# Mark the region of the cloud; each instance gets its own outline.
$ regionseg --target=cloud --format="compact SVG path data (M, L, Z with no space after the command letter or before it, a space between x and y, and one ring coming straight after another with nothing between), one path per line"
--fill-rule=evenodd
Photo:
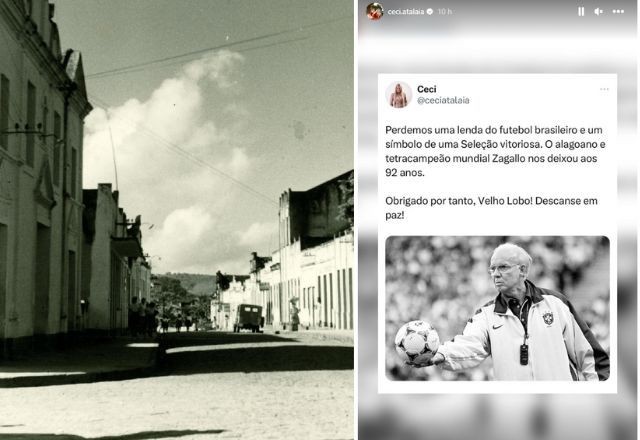
M241 148L234 148L232 151L232 156L229 165L233 175L239 176L249 168L250 162L245 149Z
M205 77L222 89L227 89L238 85L236 73L236 65L244 60L243 56L238 53L223 50L186 65L184 69L185 74L194 81L198 81Z
M215 239L212 239L212 234L217 226L213 216L202 207L198 206L193 206L186 208L176 209L169 214L160 225L149 231L143 239L143 244L148 253L160 257L157 261L151 261L155 268L161 268L174 271L188 271L187 268L200 266L204 268L211 260L212 253L215 248Z
M268 246L277 244L278 237L277 236L277 224L271 223L252 223L247 230L238 233L238 243L245 246L258 245L262 244Z
M242 64L243 56L227 51L223 51L189 63L177 77L166 79L151 95L147 101L132 99L120 106L107 109L96 108L86 119L85 155L85 184L92 188L99 182L113 180L112 140L115 147L118 171L123 177L136 176L135 183L146 176L149 180L157 177L160 171L165 178L177 177L185 171L185 165L192 169L195 161L199 160L224 168L232 162L237 165L237 154L230 142L240 136L237 125L226 130L216 125L208 105L213 95L231 84L234 73ZM140 174L142 163L144 172Z
M159 241L165 246L170 247L173 251L172 256L181 258L192 252L194 247L200 243L205 233L209 232L213 228L215 224L210 213L206 212L202 207L194 206L184 209L178 209L170 213L164 220L159 233L154 234L154 240Z
M152 258L154 272L159 273L170 272L205 273L214 273L218 270L228 273L240 274L248 273L250 252L256 251L261 255L267 255L277 244L277 224L269 222L255 222L241 229L236 229L222 218L216 215L216 211L202 206L194 206L174 210L166 217L161 225L157 225L151 230L146 231L143 238L143 244L146 252L160 258Z
M230 142L229 135L216 127L216 124L212 121L207 121L196 128L190 137L184 144L185 149L196 154L207 154L209 148L213 146L224 147Z
M95 188L99 182L115 182L113 148L115 153L121 205L130 218L142 213L144 220L157 224L153 230L144 231L143 246L146 252L163 258L152 261L155 270L215 272L220 264L231 264L236 269L248 270L248 251L255 245L249 239L238 244L239 231L250 231L255 218L245 215L250 208L238 205L235 183L224 177L222 173L241 180L252 172L253 160L245 146L246 126L251 114L238 99L244 59L239 53L220 51L187 64L175 77L164 80L146 100L130 99L121 105L107 108L96 107L85 121L84 160L84 188ZM261 240L260 226L255 226L254 239Z
M173 272L202 273L214 273L218 270L228 273L240 274L248 273L250 252L263 250L275 245L277 240L276 225L271 223L253 223L246 229L239 231L232 231L209 210L201 206L194 206L172 211L161 224L146 232L144 238L145 251L150 255L160 257L150 259L155 273ZM262 256L265 252L259 252Z

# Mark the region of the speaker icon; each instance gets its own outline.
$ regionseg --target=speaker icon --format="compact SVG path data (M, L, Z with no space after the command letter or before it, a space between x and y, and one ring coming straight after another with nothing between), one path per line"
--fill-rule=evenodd
M595 8L594 10L594 14L597 16L598 16L604 13L604 10L599 8Z

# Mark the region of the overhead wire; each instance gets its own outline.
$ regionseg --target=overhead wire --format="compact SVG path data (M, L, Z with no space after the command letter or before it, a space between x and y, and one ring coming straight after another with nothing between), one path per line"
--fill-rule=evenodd
M237 41L217 45L157 59L115 68L85 75L85 79L94 79L118 74L127 72L131 69L139 68L174 60L181 58L185 58L213 51L232 47L243 44L254 42L305 30L317 27L348 19L353 19L350 17L342 17L334 19L327 20L272 33Z
M344 20L351 17L341 17L335 19L327 20L259 36L187 52L162 58L129 65L85 75L86 79L98 79L112 76L165 67L178 64L183 64L191 58L205 53L263 40L306 30ZM270 197L255 189L202 159L159 135L144 125L119 118L127 123L134 125L149 136L157 140L166 148L176 154L198 165L207 169L239 186L243 190L256 197L275 205L279 204ZM245 52L305 40L311 37L304 37L287 39L257 46L235 50L239 52ZM102 105L106 109L113 106L91 93L91 99ZM117 180L117 169L114 144L110 125L109 125L113 154L114 165Z
M188 58L155 66L145 66L132 68L115 73L112 75L102 76L90 79L97 80L118 75L122 75L165 68L177 65L180 65L197 58ZM255 50L286 44L307 40L311 37L302 37L300 38L295 38L253 47L242 49L237 49L233 52L242 53L249 52Z
M149 136L160 142L164 147L188 160L212 171L216 174L232 182L247 192L273 205L278 205L278 203L270 197L266 195L237 179L206 161L191 153L172 142L159 135L147 127L141 124L127 120L124 118L114 115L119 119L138 128ZM90 94L90 99L105 107L106 112L108 107L113 107L97 96Z

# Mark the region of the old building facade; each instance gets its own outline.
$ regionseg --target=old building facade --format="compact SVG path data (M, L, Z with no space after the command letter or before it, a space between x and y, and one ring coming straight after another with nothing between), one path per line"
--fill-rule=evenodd
M54 6L46 0L5 0L0 3L0 336L5 354L22 345L32 346L34 341L51 342L56 336L77 330L82 323L79 297L82 236L82 168L83 120L91 109L86 93L81 55L73 50L61 51L57 27L53 19Z
M354 306L353 281L354 238L350 219L341 214L341 207L345 202L346 196L342 187L344 182L353 178L350 171L306 191L286 191L280 196L279 219L280 247L269 257L260 257L253 252L250 264L250 278L245 284L252 302L262 305L266 323L277 328L285 327L294 321L293 314L297 313L300 326L313 328L353 329Z
M226 275L223 284L217 278L216 283L216 291L215 298L211 301L210 318L215 328L222 330L228 331L233 328L233 320L236 314L239 304L248 303L259 304L254 302L250 291L247 287L249 286L249 276L245 275Z
M120 334L128 327L128 309L133 297L150 299L151 271L150 265L146 262L142 247L142 234L140 230L141 220L139 216L133 221L128 220L125 212L119 206L119 192L112 190L111 184L99 184L96 190L83 190L84 209L83 218L84 241L83 245L82 284L81 288L83 309L82 320L84 329Z

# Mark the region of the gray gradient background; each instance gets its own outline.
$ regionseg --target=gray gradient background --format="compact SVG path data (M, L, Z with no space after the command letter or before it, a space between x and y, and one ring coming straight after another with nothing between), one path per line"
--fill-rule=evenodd
M384 9L446 7L454 10L452 17L394 16L386 14L377 22L368 21L364 12L368 1L359 1L357 6L359 67L358 78L358 280L359 284L358 353L358 430L360 439L466 438L509 439L627 439L636 438L637 392L637 219L636 215L637 159L633 137L636 131L636 50L636 2L514 1L482 2L470 1L382 1ZM377 74L400 73L616 73L618 77L618 120L619 146L622 150L618 171L618 198L620 210L618 220L618 393L613 395L382 395L377 393L377 309L378 293L377 286L377 136ZM458 53L444 53L440 46L455 40L467 41ZM408 47L402 40L409 37L419 40L420 45ZM612 8L625 8L625 16L610 14ZM586 17L577 17L577 6L585 6ZM594 16L594 7L605 9L605 15ZM388 42L398 42L390 51ZM385 45L375 45L384 38Z

